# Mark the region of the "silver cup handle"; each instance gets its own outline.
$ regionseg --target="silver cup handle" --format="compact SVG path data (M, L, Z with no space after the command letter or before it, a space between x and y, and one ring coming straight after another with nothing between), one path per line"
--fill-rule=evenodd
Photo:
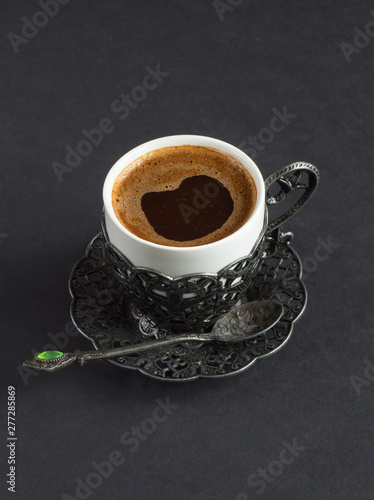
M304 162L296 162L277 170L270 175L265 181L265 193L266 204L269 206L282 203L290 192L297 190L303 190L304 192L296 202L281 215L274 220L269 222L267 232L270 232L282 224L298 211L310 198L314 192L319 182L319 170L314 166ZM274 184L278 184L278 191L274 194L270 194L269 190ZM305 172L307 175L303 175Z

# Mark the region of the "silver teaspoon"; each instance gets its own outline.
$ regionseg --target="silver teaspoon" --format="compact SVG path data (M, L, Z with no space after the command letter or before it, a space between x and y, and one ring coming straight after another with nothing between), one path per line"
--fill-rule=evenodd
M157 339L105 350L80 351L78 350L73 353L64 353L60 351L46 351L35 355L24 362L24 366L35 369L52 372L77 362L82 365L90 361L113 358L187 342L195 341L200 342L241 342L262 334L276 324L283 314L283 307L280 303L268 300L250 302L234 308L215 323L211 331L207 333L195 333L174 335L164 339Z

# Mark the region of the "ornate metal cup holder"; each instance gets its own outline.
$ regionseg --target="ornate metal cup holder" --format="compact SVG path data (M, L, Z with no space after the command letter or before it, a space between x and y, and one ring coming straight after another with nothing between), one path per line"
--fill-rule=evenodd
M306 288L301 279L302 269L300 259L291 246L292 233L282 233L279 228L267 235L268 251L246 293L244 301L267 299L273 299L281 302L284 307L284 314L275 326L263 334L253 339L238 343L181 344L176 346L157 349L114 359L108 360L118 366L137 370L155 379L174 381L186 381L204 377L221 377L230 376L244 371L258 359L274 353L284 346L292 334L293 326L305 309L307 298ZM126 297L123 284L117 279L103 233L101 233L92 240L87 249L86 254L73 268L69 282L70 291L72 296L71 316L78 330L91 341L97 350L104 350L127 344L139 343L151 338L164 338L170 333L155 322L149 319L130 303Z

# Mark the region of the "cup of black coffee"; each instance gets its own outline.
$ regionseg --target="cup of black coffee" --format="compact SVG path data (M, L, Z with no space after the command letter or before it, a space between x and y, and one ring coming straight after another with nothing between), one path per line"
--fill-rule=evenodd
M266 235L286 220L309 199L318 184L318 171L314 166L304 163L296 163L274 172L265 182L258 168L250 158L234 146L219 140L202 136L178 135L154 140L141 145L124 155L109 171L103 188L104 208L103 230L117 277L122 282L127 299L158 324L173 331L200 331L209 327L223 314L231 309L242 297L251 282L263 258ZM277 219L269 223L267 205L281 202L288 193L303 188L303 195ZM279 186L278 192L269 194L274 184Z

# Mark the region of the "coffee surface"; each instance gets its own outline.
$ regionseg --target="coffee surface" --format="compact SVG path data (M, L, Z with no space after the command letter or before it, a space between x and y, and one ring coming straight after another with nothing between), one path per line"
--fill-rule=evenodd
M123 226L136 236L154 243L170 246L194 246L208 244L224 238L239 229L250 217L256 202L256 186L248 170L235 158L218 150L199 146L187 145L163 148L153 151L140 157L124 168L115 181L112 192L112 203L116 216Z

